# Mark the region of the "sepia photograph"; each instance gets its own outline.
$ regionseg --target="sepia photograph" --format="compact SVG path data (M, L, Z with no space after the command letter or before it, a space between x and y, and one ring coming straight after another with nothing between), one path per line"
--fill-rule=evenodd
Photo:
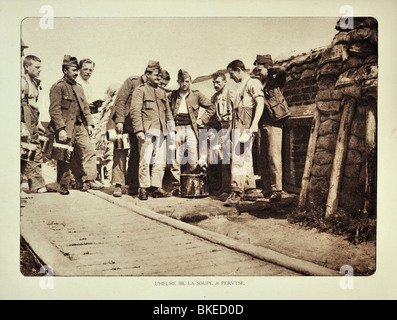
M376 135L378 48L378 23L374 17L328 18L62 18L28 18L21 22L22 81L21 86L21 180L21 243L36 253L35 247L44 249L37 256L59 276L225 275L276 276L317 275L339 275L340 268L348 266L357 275L372 275L376 268Z
M380 251L379 242L387 235L378 220L386 217L381 208L387 194L380 194L380 163L387 159L380 156L380 134L391 125L380 121L383 97L377 80L383 53L378 39L382 21L376 14L353 5L336 5L334 12L296 15L278 8L277 14L238 14L238 5L228 14L219 14L221 5L193 15L145 10L133 14L118 8L117 14L102 11L73 13L61 5L37 2L31 12L14 19L20 69L10 71L19 81L8 94L12 101L20 97L20 111L9 124L16 133L20 152L19 159L9 156L20 176L17 212L12 213L18 232L8 232L16 240L12 252L18 247L18 259L12 263L19 280L48 293L56 284L71 288L78 281L99 291L111 283L133 288L128 294L142 298L152 293L159 297L172 288L178 297L215 297L227 289L241 297L257 284L268 284L267 297L276 283L289 290L289 281L331 280L333 291L353 292L361 281L370 281L379 275ZM395 143L397 129L387 133ZM154 314L169 314L160 307Z

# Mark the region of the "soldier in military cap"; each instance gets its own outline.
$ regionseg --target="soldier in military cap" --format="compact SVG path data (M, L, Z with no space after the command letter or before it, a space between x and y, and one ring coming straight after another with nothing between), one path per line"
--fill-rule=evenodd
M169 72L166 70L162 69L160 82L159 85L162 88L168 93L172 91L171 90L166 88L166 87L169 83L171 79Z
M91 115L89 105L84 94L82 86L75 81L78 75L78 63L77 58L65 55L63 60L62 69L64 76L53 85L50 90L50 103L49 112L51 119L49 126L50 130L55 136L57 142L72 145L81 152L83 160L84 180L84 184L89 184L89 187L84 188L85 190L89 188L96 189L95 184L95 180L97 175L95 150L89 136L92 132L94 125ZM69 194L70 172L70 163L58 160L57 163L57 181L60 185L60 194L65 195Z
M162 189L162 184L166 166L166 144L165 137L169 134L174 134L173 119L166 93L159 85L161 74L161 68L159 62L155 61L149 61L145 74L147 81L136 88L132 95L130 114L133 131L138 139L139 149L139 183L140 187L139 196L139 200L147 200L149 188L153 189L153 197L167 197L171 195ZM152 166L150 173L150 165Z
M280 67L274 67L271 55L267 54L265 55L258 55L254 63L255 67L253 73L258 76L262 83L265 100L265 106L274 101L283 101L284 109L279 108L282 112L278 112L279 120L272 117L270 109L274 109L274 106L265 109L259 123L259 139L257 139L258 147L258 159L260 159L261 166L258 166L258 172L262 179L263 194L271 201L279 201L282 197L282 139L283 125L290 115L289 109L283 96L283 92L285 87L286 75L284 68Z
M130 113L132 94L137 87L147 82L147 76L144 74L140 76L131 76L126 79L118 91L110 117L113 121L116 130L118 134L128 133L130 138L130 150L113 150L112 184L115 185L113 196L118 197L122 197L122 186L126 184L129 186L128 195L138 195L139 189L139 178L138 174L139 166L139 150L137 138L133 131ZM127 164L127 156L128 158L128 167Z
M178 79L179 89L172 91L170 95L170 106L175 120L176 132L175 142L176 156L171 168L173 189L173 195L180 195L180 185L181 163L183 160L185 151L182 145L186 144L186 148L188 152L187 163L188 171L193 171L198 163L199 157L198 153L199 129L204 127L215 113L215 106L205 95L197 90L192 90L190 87L192 80L190 74L181 68L178 72ZM200 106L206 110L199 119L198 115Z

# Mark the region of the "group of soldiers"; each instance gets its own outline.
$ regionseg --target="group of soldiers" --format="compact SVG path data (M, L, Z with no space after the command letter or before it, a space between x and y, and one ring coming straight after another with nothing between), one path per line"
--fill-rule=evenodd
M258 55L254 63L255 69L250 73L241 60L234 60L226 67L230 77L237 85L235 90L228 89L226 73L218 72L213 74L212 78L215 94L209 99L200 91L191 89L192 79L187 71L180 69L177 75L178 90L165 89L170 80L170 74L161 67L159 62L150 60L143 75L128 77L118 90L110 116L115 131L120 135L128 134L130 149L114 149L111 182L114 187L113 196L122 197L122 187L128 185L128 195L138 195L139 200L146 200L150 196L157 198L181 195L181 167L190 173L201 172L216 167L222 178L218 194L226 194L225 206L234 206L242 199L254 201L262 195L273 201L280 201L282 194L282 161L281 152L283 123L291 115L282 95L285 83L285 71L274 66L270 55ZM51 86L49 112L51 120L47 128L41 127L37 104L40 82L39 78L41 62L38 57L32 55L24 57L21 93L21 136L23 140L39 145L38 138L40 131L53 138L55 142L73 146L72 161L57 160L57 181L60 195L68 195L72 175L75 179L77 188L84 191L90 189L101 189L104 185L97 180L96 155L90 136L95 125L91 113L92 92L88 81L96 64L89 59L79 61L74 57L65 54L62 65L63 77ZM38 156L34 161L22 161L21 174L28 177L30 192L47 192L41 170L42 157ZM208 130L219 133L216 138L230 157L220 156L214 164L208 163L207 146ZM164 191L163 180L168 167L170 174L171 192ZM258 192L253 164L261 179L262 193Z

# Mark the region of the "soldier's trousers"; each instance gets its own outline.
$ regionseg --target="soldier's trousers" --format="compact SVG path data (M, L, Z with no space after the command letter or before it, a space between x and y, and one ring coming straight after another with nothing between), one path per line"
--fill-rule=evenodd
M112 178L111 183L113 184L128 185L130 190L139 190L139 177L138 173L139 167L139 147L138 140L134 133L130 133L130 144L129 157L128 154L128 150L118 150L114 148L113 155ZM128 157L128 167L127 164L127 155Z
M239 131L234 131L236 132L231 132L237 134L233 137L232 150L231 173L231 191L239 192L242 193L249 190L256 188L256 183L254 175L252 145L253 147L253 137L246 143L240 143L239 140L240 135Z
M198 143L196 135L193 130L191 125L184 125L180 126L176 126L175 145L175 153L173 153L173 159L170 159L171 165L172 184L176 186L180 186L181 165L187 165L189 171L194 169L198 161Z
M149 136L143 141L139 140L139 152L140 156L139 161L139 184L141 188L147 188L151 187L160 188L162 187L163 178L165 173L166 163L166 143L165 139L161 136ZM152 166L151 171L150 170L150 165Z
M94 147L86 129L83 124L76 124L74 128L73 134L74 140L73 147L74 145L74 152L80 153L83 165L83 174L82 181L95 180L97 175L96 158ZM71 164L64 161L57 160L57 182L61 185L69 185L71 177L70 170Z
M268 125L263 125L260 130L259 148L259 161L257 161L263 165L258 166L258 172L262 178L262 186L264 191L282 191L282 130L283 132L282 126Z
M29 189L31 192L35 192L46 185L42 173L41 163L36 162L32 161L25 161L21 160L21 185L23 181L23 175L25 175L28 181Z
M23 106L24 118L27 130L30 132L31 138L29 142L37 144L36 154L35 161L21 161L21 185L23 181L23 175L25 175L28 181L29 186L29 190L34 192L41 188L45 186L45 181L42 176L42 170L41 166L42 160L42 156L40 144L38 142L38 131L37 127L39 122L39 111L29 105Z
M86 160L87 162L87 157L83 158L83 156L80 149L76 148L74 150L70 167L71 172L77 181L82 181L85 174L84 175L85 170L84 169L87 165Z
M233 120L232 131L231 136L232 140L231 171L231 190L237 192L243 193L245 191L256 188L256 183L254 175L253 162L253 145L255 136L252 136L247 142L243 143L240 142L240 138L244 133L248 133L253 117L253 112L252 108L242 108L238 110L238 117L235 113Z

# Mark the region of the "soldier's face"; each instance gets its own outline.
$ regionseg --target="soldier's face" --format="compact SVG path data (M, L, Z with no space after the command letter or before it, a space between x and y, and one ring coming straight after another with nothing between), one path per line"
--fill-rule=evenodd
M25 65L25 68L30 77L34 78L38 78L40 76L41 70L41 62L36 61L32 60L30 65Z
M91 63L84 63L82 67L79 72L80 72L80 76L85 80L88 80L91 76L94 70L94 65Z
M261 79L265 79L268 75L268 70L265 66L261 65L257 65L255 68L255 74L261 78Z
M168 80L161 78L159 84L160 86L164 88L165 87L167 86L170 81L171 80Z
M217 92L221 92L225 86L226 84L226 80L225 80L221 77L219 77L214 80L213 79L213 84L214 88L216 91Z
M156 70L151 73L148 73L147 76L148 82L153 85L158 86L160 82L161 76L160 72L157 70Z
M185 91L189 90L191 82L191 78L189 77L187 78L183 79L185 80L178 79L178 81L177 81L179 85L181 90L184 91Z
M237 71L230 68L228 68L228 72L230 76L230 78L236 82L240 82L241 80L241 75L239 70Z
M63 70L65 76L70 80L75 80L77 78L78 74L78 68L76 67L68 67Z

